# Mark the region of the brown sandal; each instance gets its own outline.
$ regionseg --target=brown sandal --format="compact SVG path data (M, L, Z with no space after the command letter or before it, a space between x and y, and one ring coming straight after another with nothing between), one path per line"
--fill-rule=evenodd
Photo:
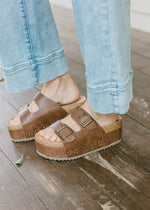
M37 153L43 157L52 160L71 160L76 159L91 153L105 149L114 145L121 141L121 117L114 123L104 127L101 127L83 108L77 108L70 113L70 114L74 121L77 122L80 127L80 131L76 132L67 125L62 123L60 120L50 126L54 129L56 134L61 138L61 142L54 142L44 139L38 132L35 136L35 141Z
M14 117L9 120L7 124L8 129L13 142L20 142L32 140L35 138L35 133L36 133L40 130L45 128L58 120L59 120L65 117L71 111L78 106L81 106L86 100L87 99L83 96L79 96L81 97L77 100L71 103L62 105L55 102L45 96L41 93L39 93L34 99L34 101L38 107L38 111L31 113L28 109L28 105L24 106L20 112L19 113L20 120L21 124L22 125L18 127L12 126L10 124L10 120L14 119Z

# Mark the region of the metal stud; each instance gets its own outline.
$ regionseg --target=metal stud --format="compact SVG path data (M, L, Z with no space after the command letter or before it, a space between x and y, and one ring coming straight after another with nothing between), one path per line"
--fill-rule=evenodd
M101 144L101 141L96 142L99 144Z
M36 129L34 130L35 134L38 130Z
M85 148L87 147L83 146L83 150L87 149Z
M77 148L73 151L77 152L79 150Z
M70 151L65 152L68 154L70 154Z
M90 147L93 147L93 144L91 144Z
M105 139L104 141L107 142L109 140Z
M43 130L44 129L47 127L43 126Z
M25 135L29 135L29 132L27 131L26 130Z

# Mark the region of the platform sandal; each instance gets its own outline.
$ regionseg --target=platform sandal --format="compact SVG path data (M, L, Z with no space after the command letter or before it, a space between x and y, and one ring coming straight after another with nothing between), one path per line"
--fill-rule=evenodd
M21 142L25 141L34 140L35 139L35 135L38 131L47 127L58 120L59 120L65 117L72 110L78 106L81 106L86 100L85 96L80 96L79 99L71 103L62 105L57 103L43 95L44 94L40 93L34 98L34 101L38 107L38 111L31 113L28 108L29 105L24 106L19 113L19 114L21 125L13 126L10 125L10 120L14 120L14 117L9 120L7 124L8 129L13 142Z
M112 146L120 142L121 140L121 131L122 125L120 115L117 121L109 125L102 127L83 109L80 107L72 111L70 114L73 120L80 126L80 130L77 132L72 129L67 125L62 123L60 120L51 125L57 135L60 137L61 141L54 141L48 140L41 136L39 131L35 136L35 140L36 150L39 155L45 158L52 160L56 160L60 161L67 160L73 160L84 156L88 154L102 150Z

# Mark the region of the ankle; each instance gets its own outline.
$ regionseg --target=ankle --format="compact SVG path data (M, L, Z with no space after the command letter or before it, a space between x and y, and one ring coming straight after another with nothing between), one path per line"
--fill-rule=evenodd
M45 83L44 84L44 85L41 91L42 93L43 94L47 96L51 95L50 94L50 92L55 94L57 92L58 88L60 85L60 80L61 79L58 78L54 79ZM53 92L50 91L51 89L52 91Z
M82 107L84 109L99 123L102 127L105 126L109 125L117 121L119 117L119 114L113 113L104 114L102 113L98 113L93 110L92 109L89 105L87 100Z
M58 77L53 80L49 81L45 83L43 88L41 92L46 96L56 101L56 102L63 103L69 103L79 98L80 94L78 86L77 86L69 72L68 72L63 75Z

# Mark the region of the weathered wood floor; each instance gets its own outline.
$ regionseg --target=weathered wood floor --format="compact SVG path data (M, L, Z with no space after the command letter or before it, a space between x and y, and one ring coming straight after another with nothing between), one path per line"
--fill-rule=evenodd
M54 210L72 210L76 209L81 210L98 210L102 209L107 210L125 209L130 210L150 210L150 34L143 33L132 29L132 50L131 58L134 71L133 85L134 97L132 101L130 109L127 114L123 116L123 139L121 143L111 148L71 162L55 162L46 160L38 156L35 151L34 142L22 143L11 143L6 126L7 120L18 111L21 106L30 102L37 91L41 86L36 87L19 94L8 94L5 89L4 82L0 82L0 210L34 210L43 210L47 209ZM82 94L86 94L86 89L84 75L84 67L79 48L72 12L56 7L53 8L56 21L62 44L65 50L67 61L72 75L79 86ZM20 167L15 166L15 162L24 153L26 158L24 164Z

